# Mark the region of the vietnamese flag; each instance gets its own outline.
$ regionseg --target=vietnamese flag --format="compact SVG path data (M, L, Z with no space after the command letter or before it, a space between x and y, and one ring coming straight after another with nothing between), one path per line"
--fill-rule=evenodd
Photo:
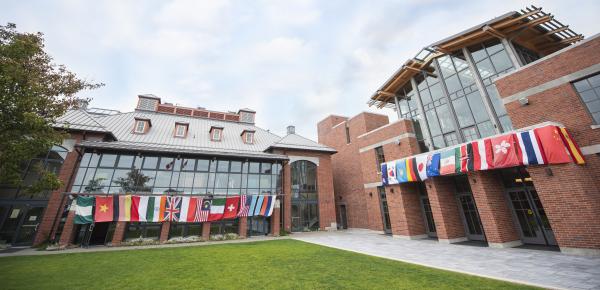
M514 134L510 134L492 138L491 137L491 142L493 153L493 168L502 168L518 166L521 164L518 157L517 147Z
M554 164L567 163L571 162L571 158L564 143L558 128L559 127L551 125L538 128L534 129L534 134L538 139L541 146L546 157L547 164Z
M100 196L96 196L96 202L95 211L94 222L113 222L113 196L106 196L104 197Z
M235 197L228 197L226 200L224 211L223 219L227 219L236 218L238 213L240 199L239 195Z

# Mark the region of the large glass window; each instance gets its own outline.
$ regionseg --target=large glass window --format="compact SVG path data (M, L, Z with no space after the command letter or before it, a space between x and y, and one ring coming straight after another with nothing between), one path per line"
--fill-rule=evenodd
M595 124L600 124L600 74L595 75L573 83L576 90L592 116Z
M384 161L385 163L385 157L383 149L383 147L379 146L374 149L376 158L376 164L377 172L381 172L381 165Z
M428 150L427 146L425 145L423 132L426 130L421 126L424 124L423 117L419 112L419 108L416 91L412 89L412 86L409 82L405 87L401 88L397 93L400 97L398 102L400 113L401 118L405 119L412 120L415 130L415 134L421 150L423 152L427 152Z
M291 167L292 202L292 231L304 231L317 230L319 226L318 195L317 178L317 166L313 162L302 160L292 162Z

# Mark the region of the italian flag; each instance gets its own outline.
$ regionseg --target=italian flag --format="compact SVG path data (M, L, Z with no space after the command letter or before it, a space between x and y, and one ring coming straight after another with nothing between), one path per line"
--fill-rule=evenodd
M214 221L222 219L224 212L224 207L226 202L226 198L216 198L218 199L213 199L212 202L208 218L208 221Z
M94 197L87 197L79 196L76 200L75 216L74 221L75 224L92 224L93 220L92 210L94 202Z

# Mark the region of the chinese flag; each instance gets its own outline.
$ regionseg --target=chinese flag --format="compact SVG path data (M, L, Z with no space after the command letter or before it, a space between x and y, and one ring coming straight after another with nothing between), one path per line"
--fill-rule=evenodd
M541 146L546 157L548 164L554 164L567 163L571 162L571 159L560 134L558 126L551 125L543 127L534 129L535 136L538 138L538 142Z
M514 134L510 134L492 138L491 137L491 142L493 154L493 168L503 168L510 167L519 166L520 164L518 156L516 140Z
M94 222L113 222L113 196L107 196L103 197L99 196L96 196L95 214L94 218Z
M226 200L224 211L223 219L229 219L236 218L238 213L240 197L236 196L237 197L228 197Z

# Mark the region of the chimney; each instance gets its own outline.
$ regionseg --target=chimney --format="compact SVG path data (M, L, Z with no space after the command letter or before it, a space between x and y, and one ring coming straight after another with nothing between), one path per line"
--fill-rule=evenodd
M291 126L287 126L287 132L288 136L290 134L295 134L295 126L289 125Z
M158 106L161 102L160 98L154 95L150 94L146 94L142 95L138 95L138 103L136 109L139 110L152 111L156 111Z

